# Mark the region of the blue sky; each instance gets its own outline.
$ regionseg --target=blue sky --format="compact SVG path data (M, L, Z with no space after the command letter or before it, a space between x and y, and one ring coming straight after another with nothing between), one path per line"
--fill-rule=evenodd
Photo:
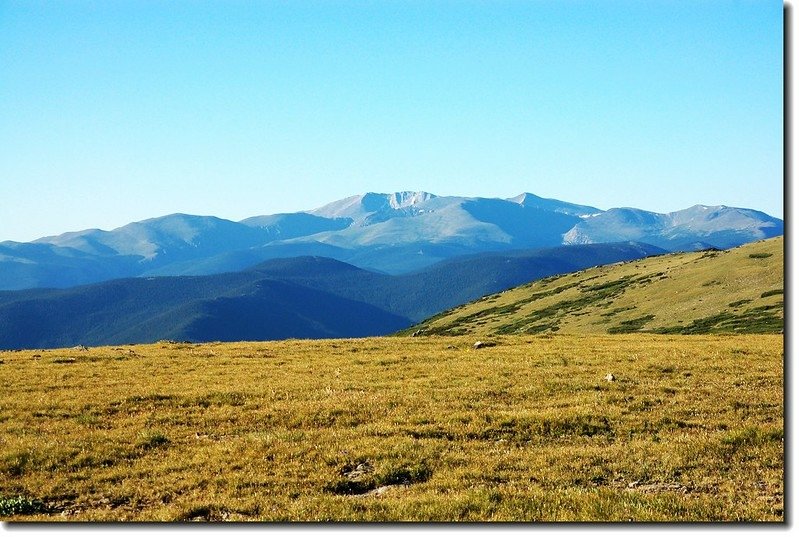
M236 220L255 215L311 209L336 199L369 191L423 190L442 195L510 197L525 191L605 209L627 205L666 213L699 203L751 207L782 218L782 2L761 0L605 1L242 1L1 1L0 9L0 240L31 240L40 236L93 227L109 229L137 220L177 212L208 214Z

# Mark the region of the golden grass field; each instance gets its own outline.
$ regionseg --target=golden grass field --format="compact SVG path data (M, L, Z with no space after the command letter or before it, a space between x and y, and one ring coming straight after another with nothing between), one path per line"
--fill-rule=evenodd
M783 340L781 335L552 335L492 336L495 346L473 350L474 337L414 337L220 344L161 343L135 346L2 352L0 361L0 519L48 521L206 520L295 521L369 520L392 521L783 521L784 467Z

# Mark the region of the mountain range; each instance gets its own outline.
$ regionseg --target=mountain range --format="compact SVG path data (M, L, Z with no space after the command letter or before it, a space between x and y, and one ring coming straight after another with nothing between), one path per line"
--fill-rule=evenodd
M0 291L0 349L39 348L152 342L165 339L195 341L232 341L301 338L354 337L391 334L443 310L528 281L594 266L665 253L660 248L632 242L626 243L577 245L477 254L444 261L421 270L399 275L373 272L329 258L309 256L269 260L243 271L201 276L168 276L128 278L63 289L42 289Z
M300 212L253 217L237 222L210 216L175 214L129 224L110 231L91 229L38 239L30 243L0 241L0 290L69 287L131 277L210 275L245 270L267 260L303 256L327 257L375 272L397 275L414 272L455 257L492 252L631 241L648 244L667 251L688 251L711 248L724 249L783 234L783 221L753 209L698 205L679 211L663 214L632 208L615 208L605 211L589 206L543 198L527 193L508 199L447 196L438 196L424 192L400 192L388 194L368 193L335 201L317 209Z

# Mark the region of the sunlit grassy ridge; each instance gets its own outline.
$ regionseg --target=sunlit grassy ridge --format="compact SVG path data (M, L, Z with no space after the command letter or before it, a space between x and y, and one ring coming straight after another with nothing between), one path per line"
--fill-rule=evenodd
M729 250L665 255L589 269L557 277L546 278L451 309L402 332L407 335L422 329L425 334L457 335L464 334L609 333L647 332L687 334L718 333L780 333L783 328L784 237L777 237Z
M783 343L779 335L677 336L639 335L589 336L494 336L495 347L472 349L473 337L384 338L200 345L165 343L151 345L0 353L0 518L8 520L593 520L783 520Z

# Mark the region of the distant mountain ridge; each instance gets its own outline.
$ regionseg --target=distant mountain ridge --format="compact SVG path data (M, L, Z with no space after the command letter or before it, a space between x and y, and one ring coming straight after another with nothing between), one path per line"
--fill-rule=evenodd
M654 213L630 208L619 208L588 216L563 236L565 244L582 244L604 242L608 239L641 241L671 250L691 250L690 243L695 242L725 250L752 241L752 237L759 239L772 237L766 230L782 230L782 223L762 212L732 207L696 205L687 209L665 214Z
M669 251L713 247L722 249L783 234L783 221L752 209L698 206L665 215L633 208L601 209L524 193L510 199L446 196L408 191L391 193L367 193L332 202L317 209L293 213L257 216L235 222L211 216L176 214L132 223L110 231L91 229L38 239L30 243L0 242L0 290L48 287L62 288L119 278L161 275L202 275L241 270L269 259L299 256L325 256L379 272L399 274L418 270L447 259L482 252L630 241L652 244Z
M211 275L128 278L63 289L37 289L0 292L0 348L37 348L151 342L163 339L202 341L221 341L372 336L392 333L449 307L538 278L602 264L663 253L662 249L635 243L563 246L554 248L475 254L464 258L452 259L413 273L394 275L372 272L329 258L311 256L268 260L245 271Z

